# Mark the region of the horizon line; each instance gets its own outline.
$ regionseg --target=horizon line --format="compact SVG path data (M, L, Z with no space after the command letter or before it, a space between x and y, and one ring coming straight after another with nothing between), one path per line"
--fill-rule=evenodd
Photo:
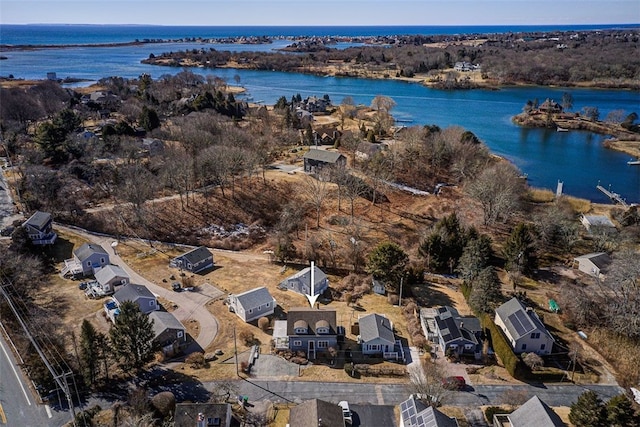
M275 25L271 24L251 25L213 25L191 24L146 24L124 23L108 23L104 24L98 23L59 23L35 22L33 23L0 23L0 26L9 25L23 26L34 25L69 26L73 25L82 26L129 26L152 27L240 27L248 28L263 27L293 28L300 27L333 27L337 28L354 27L489 27L530 27L551 26L555 27L572 26L640 26L640 22L636 23L585 23L567 24L547 23L525 24L423 24L377 24L371 25L359 24L337 25Z

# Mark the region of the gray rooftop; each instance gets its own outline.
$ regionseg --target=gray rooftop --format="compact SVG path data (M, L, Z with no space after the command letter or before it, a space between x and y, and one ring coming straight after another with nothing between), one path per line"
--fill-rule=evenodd
M344 427L344 422L341 407L334 403L327 402L319 399L313 399L304 402L290 409L289 424L292 427L317 427L321 425L323 427Z
M592 226L599 226L610 227L615 228L615 225L613 223L607 216L603 215L583 215L584 219Z
M129 276L121 267L114 265L107 265L94 274L97 281L101 284L107 283L113 279L117 277L129 278Z
M239 304L245 309L249 309L260 306L267 303L273 302L275 301L269 292L265 287L259 287L242 293L235 296Z
M149 318L153 321L153 325L154 337L158 336L167 329L185 330L185 328L182 324L172 313L161 311L154 311L149 314Z
M340 153L335 151L331 151L316 149L311 149L306 153L304 154L303 159L310 159L323 162L332 164L337 162L341 157L345 157Z
M205 246L201 246L183 254L177 258L182 258L192 264L196 264L211 257L212 259L213 255Z
M405 427L458 427L458 424L455 418L451 418L447 416L431 406L426 405L421 401L417 399L412 394L408 399L400 404L400 409L402 421Z
M155 299L155 296L150 292L148 288L143 285L133 284L129 284L124 286L113 295L114 299L121 303L125 301L130 301L135 302L142 297L151 298Z
M205 426L208 426L207 422L210 418L213 419L219 418L221 422L220 427L229 427L226 423L227 416L231 416L232 410L231 405L227 403L176 403L175 408L174 423L175 427L194 427L198 426L195 420L197 420L199 414L203 414Z
M285 279L285 283L291 280L296 279L305 284L310 285L311 281L311 266L304 269ZM314 265L314 280L316 285L327 279L326 275L321 269Z
M513 427L562 427L566 425L554 411L545 403L536 396L534 396L513 412L507 416Z
M359 320L360 335L363 341L366 342L379 338L391 343L395 343L395 337L392 325L389 319L381 315L373 313L362 317Z
M108 257L108 253L99 245L94 243L85 243L74 251L74 255L82 262L89 258L95 254L102 254Z
M290 336L297 335L294 330L296 322L300 320L304 321L308 325L309 335L316 335L316 325L321 321L327 321L329 328L329 335L336 335L337 331L336 310L323 310L311 308L291 308L287 314L287 335Z
M593 263L597 267L602 270L610 264L612 258L608 254L604 252L598 253L592 253L579 256L573 259L578 261L583 260L587 260Z
M33 227L39 230L43 230L52 219L51 214L45 212L37 211L22 225L28 225Z
M496 313L503 321L512 338L516 340L536 330L552 338L544 325L540 320L533 310L527 310L518 299L514 297L496 309Z

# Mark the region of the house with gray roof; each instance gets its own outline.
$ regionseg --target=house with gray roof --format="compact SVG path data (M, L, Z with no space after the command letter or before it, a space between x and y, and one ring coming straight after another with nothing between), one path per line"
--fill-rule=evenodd
M397 353L394 351L396 343L395 336L393 330L393 324L388 318L383 315L373 313L359 318L359 340L363 355L374 355L381 356L392 353L397 357Z
M431 405L427 405L412 394L409 398L400 404L400 427L459 427L457 420L446 415L439 411Z
M285 279L279 286L282 289L290 290L302 294L311 296L311 266L304 269ZM314 284L313 295L320 295L327 290L329 283L328 277L326 275L321 269L314 265L313 268L313 280Z
M598 253L591 253L576 257L573 262L573 268L576 268L580 271L589 275L600 279L604 278L604 273L606 269L611 262L611 258L606 252L600 252Z
M544 402L536 396L534 396L517 409L510 414L494 414L493 427L565 427L566 425L556 413Z
M294 351L302 351L306 353L308 359L312 360L316 358L318 352L327 352L330 347L337 348L337 337L338 333L336 310L325 310L310 308L293 308L288 311L286 321L276 321L274 327L273 339L277 349L288 349Z
M448 306L437 307L434 319L435 329L437 340L444 354L454 353L458 355L468 355L480 360L482 352L482 328L480 322L476 317L468 316L462 317L455 308Z
M54 231L53 233L52 224L53 223L51 214L46 212L36 211L29 219L22 224L26 231L31 241L35 245L53 245L57 239L57 235Z
M156 296L146 287L144 285L132 284L128 284L117 291L112 297L118 307L125 301L130 301L138 305L141 312L148 314L159 309L159 307Z
M165 355L170 357L178 353L187 344L186 330L180 321L171 313L163 311L152 311L149 315L149 319L153 321L152 325L154 334L153 343L157 348L160 348Z
M507 339L516 354L533 352L539 355L546 355L551 354L555 340L548 331L538 316L532 308L526 307L516 298L514 297L497 308L494 322L504 333Z
M346 157L337 151L332 151L317 149L311 149L303 155L304 169L305 173L318 173L323 169L332 166L346 167Z
M100 245L93 243L85 243L75 250L74 250L72 259L65 260L65 267L61 270L61 275L65 277L66 274L88 276L93 275L102 268L110 264L109 255Z
M238 294L231 294L227 299L229 310L236 313L243 321L250 322L261 317L272 315L277 304L276 301L265 287L260 287Z
M232 408L230 403L177 403L175 406L174 420L173 425L176 427L231 427L232 423Z
M95 273L95 278L100 288L104 294L109 295L115 292L116 287L126 285L130 283L130 277L121 267L114 265L108 265Z
M213 267L214 263L213 254L205 246L201 246L172 259L170 262L170 267L179 268L182 270L186 270L192 273L198 273L202 271Z
M345 422L343 417L342 408L337 404L318 399L311 399L291 408L289 414L289 421L288 425L291 427L345 427Z
M615 226L608 216L604 215L582 215L580 220L584 227L589 231L594 227L602 229L606 231L616 231Z

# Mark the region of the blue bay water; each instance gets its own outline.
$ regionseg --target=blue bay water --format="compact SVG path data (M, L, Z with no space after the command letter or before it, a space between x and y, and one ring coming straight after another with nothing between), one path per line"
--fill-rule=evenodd
M524 129L511 124L511 117L521 111L527 100L550 98L560 100L564 92L570 92L574 99L574 112L586 106L597 106L603 119L612 110L640 113L640 96L639 92L566 88L512 87L499 90L443 91L428 88L419 84L396 81L325 77L276 72L228 69L207 69L195 68L194 72L205 75L213 74L233 83L236 74L254 100L272 104L281 96L291 97L299 92L302 96L329 94L334 103L338 103L346 96L352 96L357 103L368 105L376 95L387 95L398 103L392 113L404 125L436 124L441 127L460 126L473 132L496 154L506 157L527 174L532 186L554 189L558 180L563 180L566 193L600 202L609 202L595 187L599 183L619 193L630 202L640 202L640 167L627 165L629 155L605 149L602 145L605 136L580 131L558 132L541 129ZM181 68L151 66L139 63L151 54L197 48L228 50L268 50L285 46L289 42L277 39L273 44L257 45L186 43L147 44L141 46L79 47L0 52L9 59L0 61L0 75L13 74L16 78L41 79L49 72L56 72L59 77L72 77L93 80L108 76L136 77L147 72L154 78L179 72ZM384 34L410 34L414 33L441 34L496 32L519 31L514 27L274 27L252 28L251 32L242 27L211 28L197 27L202 33L186 33L183 27L96 27L101 30L95 35L96 26L20 26L21 30L11 36L14 44L49 44L122 42L146 38L174 39L179 37L253 35L304 34L345 34L349 35ZM8 43L6 26L0 26L1 43ZM540 27L526 27L530 31L545 31ZM24 34L28 29L35 33L32 38ZM49 35L40 35L44 27ZM266 28L274 33L265 34Z

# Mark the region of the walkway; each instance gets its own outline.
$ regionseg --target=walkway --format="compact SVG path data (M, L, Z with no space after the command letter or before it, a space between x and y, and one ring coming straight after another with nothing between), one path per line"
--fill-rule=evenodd
M190 351L200 350L205 351L214 340L218 331L218 321L205 306L208 302L223 295L222 291L209 284L200 285L197 292L184 292L178 293L158 285L146 279L124 262L115 252L111 244L116 239L109 236L94 234L86 230L75 227L65 226L56 223L55 227L66 232L78 235L90 242L100 244L109 255L111 263L122 267L130 277L132 283L144 285L154 294L173 303L179 307L172 313L184 324L194 319L199 325L199 335L195 339L200 349L190 349Z

